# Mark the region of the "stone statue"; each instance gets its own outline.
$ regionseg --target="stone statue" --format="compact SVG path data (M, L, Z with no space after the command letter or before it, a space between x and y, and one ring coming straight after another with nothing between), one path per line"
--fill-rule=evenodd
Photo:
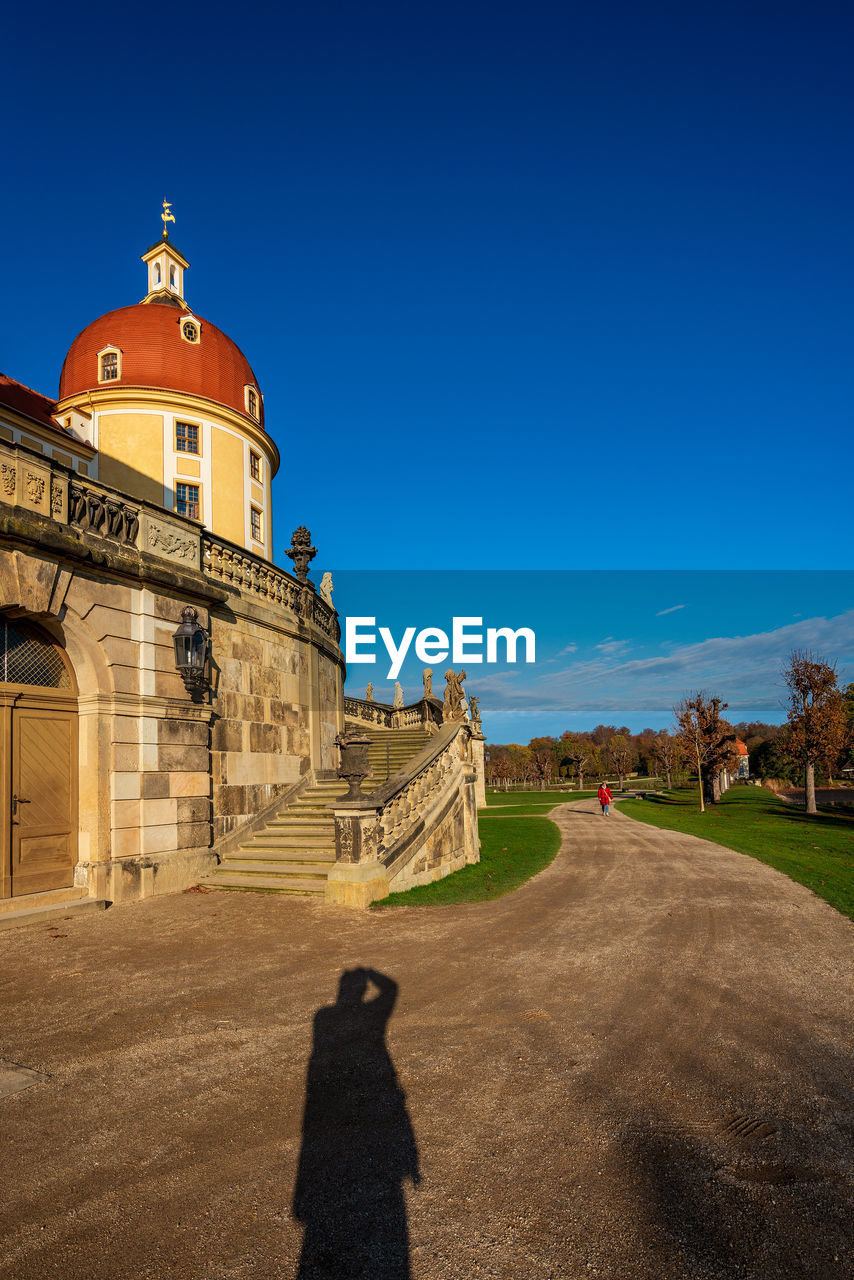
M402 686L400 682L396 682L393 704L393 709L401 709L404 705L404 695Z
M331 572L325 572L322 578L319 589L322 598L331 606L333 605L332 597L334 588L332 575Z
M475 695L470 695L468 698L469 711L472 722L480 723L479 700Z
M424 698L427 699L433 697L432 682L432 669L426 668L423 670Z
M465 695L461 684L468 676L464 669L458 674L449 668L445 673L446 686L444 694L443 709L443 718L445 722L461 721L465 719L464 699Z
M365 700L368 702L373 702L373 684L369 683L366 689Z

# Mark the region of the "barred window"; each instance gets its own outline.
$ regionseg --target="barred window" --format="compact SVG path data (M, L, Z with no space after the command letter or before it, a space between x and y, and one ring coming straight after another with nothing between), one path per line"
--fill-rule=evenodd
M196 519L200 519L199 486L178 482L176 486L176 511L180 514Z
M176 451L199 455L199 427L194 424L176 422Z
M56 648L46 640L21 629L11 622L0 620L0 682L14 684L69 689L71 685L69 672Z

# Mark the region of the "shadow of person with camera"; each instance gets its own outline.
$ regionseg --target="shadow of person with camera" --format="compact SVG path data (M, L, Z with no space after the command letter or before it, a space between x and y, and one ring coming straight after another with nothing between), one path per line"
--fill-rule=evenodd
M320 1008L314 1018L313 1046L307 1076L302 1145L293 1202L293 1214L305 1227L297 1280L410 1280L409 1243L403 1183L408 1177L416 1186L420 1181L417 1145L402 1090L386 1046L385 1031L399 992L396 982L373 969L359 968L342 973L336 1003ZM369 997L369 983L379 993Z

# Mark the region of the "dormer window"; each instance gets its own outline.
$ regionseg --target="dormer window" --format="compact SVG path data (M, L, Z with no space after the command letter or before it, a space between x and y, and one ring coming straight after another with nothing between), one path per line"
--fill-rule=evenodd
M179 327L180 338L185 342L195 345L200 343L202 324L191 313L185 312L180 318Z
M118 380L121 376L121 351L117 348L104 348L98 355L98 380L103 383Z
M259 416L258 407L258 394L255 388L246 385L245 392L245 403L246 409L250 416L258 420Z

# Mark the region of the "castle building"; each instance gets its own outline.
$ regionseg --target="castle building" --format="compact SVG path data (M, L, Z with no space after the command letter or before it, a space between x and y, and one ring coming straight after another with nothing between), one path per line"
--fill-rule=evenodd
M478 857L474 752L483 742L469 724L448 724L427 700L404 709L382 709L344 698L345 665L331 593L317 590L308 576L315 550L304 526L292 535L293 572L274 565L271 485L280 457L266 426L262 389L245 355L215 324L193 312L183 293L188 262L166 235L172 215L164 202L164 235L142 255L149 287L141 301L98 317L73 340L63 364L56 401L0 374L0 921L179 891L205 879L224 888L266 888L323 893L327 900L363 904L393 888L434 878ZM365 798L339 781L339 740L346 723L383 739L373 745L376 759L390 759L388 743L394 737L400 770ZM231 880L214 878L230 856Z

